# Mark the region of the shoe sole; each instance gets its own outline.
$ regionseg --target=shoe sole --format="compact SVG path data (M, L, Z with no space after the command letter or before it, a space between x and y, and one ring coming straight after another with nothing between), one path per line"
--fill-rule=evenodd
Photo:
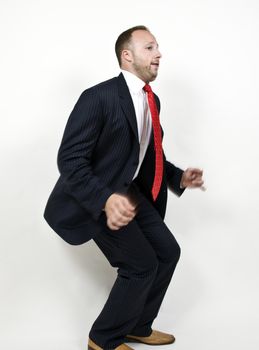
M147 342L136 339L125 337L124 340L125 342L132 343L140 343L152 346L156 346L167 345L171 344L175 342L175 339L171 340L173 341L167 342L156 344Z

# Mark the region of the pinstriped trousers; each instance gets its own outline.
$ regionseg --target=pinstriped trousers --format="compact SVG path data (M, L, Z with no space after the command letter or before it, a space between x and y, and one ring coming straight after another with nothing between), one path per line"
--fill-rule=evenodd
M152 331L152 324L158 313L165 294L180 256L180 247L172 234L157 211L141 192L138 186L133 182L130 187L128 195L138 202L137 213L133 220L127 225L117 230L110 230L106 224L106 217L105 212L101 218L103 229L93 239L113 267L119 268L117 278L102 310L92 326L89 336L97 345L106 350L114 349L124 342L124 337L128 334L139 336L149 336Z

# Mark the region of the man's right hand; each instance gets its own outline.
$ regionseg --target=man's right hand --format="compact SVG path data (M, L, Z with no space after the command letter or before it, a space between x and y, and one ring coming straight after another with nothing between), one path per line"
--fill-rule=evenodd
M110 196L106 202L104 210L105 210L107 219L107 226L112 230L117 230L126 225L135 217L136 213L136 204L130 202L129 198L124 195L123 195L115 193Z

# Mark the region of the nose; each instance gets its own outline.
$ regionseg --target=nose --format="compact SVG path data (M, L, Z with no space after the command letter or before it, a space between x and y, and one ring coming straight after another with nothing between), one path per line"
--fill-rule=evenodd
M157 53L156 56L157 58L161 58L162 56L161 52L159 52L161 51L157 49Z

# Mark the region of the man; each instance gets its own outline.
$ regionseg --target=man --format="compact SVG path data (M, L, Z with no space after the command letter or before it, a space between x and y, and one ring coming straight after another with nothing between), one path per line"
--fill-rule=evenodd
M145 26L137 26L124 32L118 37L115 48L121 71L119 76L85 90L79 98L68 120L58 154L58 165L60 176L49 198L44 215L51 227L69 244L81 244L92 238L104 254L112 266L118 268L118 275L106 303L91 329L89 335L88 350L106 349L128 350L133 348L126 345L124 341L139 342L152 345L168 344L174 342L174 336L152 329L152 324L157 315L180 255L180 248L164 221L167 197L167 186L180 197L186 187L201 187L203 183L201 169L189 169L183 171L167 161L162 149L162 140L163 132L159 122L160 103L158 97L154 95L149 84L157 75L161 56L156 39Z

